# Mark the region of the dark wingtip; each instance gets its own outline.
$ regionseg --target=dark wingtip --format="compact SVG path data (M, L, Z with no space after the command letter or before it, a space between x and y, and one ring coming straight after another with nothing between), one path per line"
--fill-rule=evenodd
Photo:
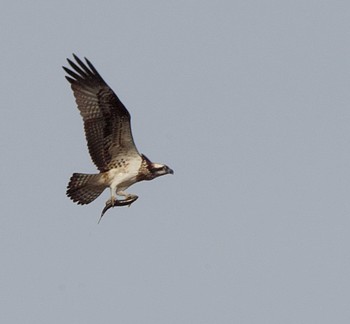
M73 79L68 76L65 76L66 80L70 83L72 84L77 81Z
M63 66L61 67L63 68L65 72L70 73L68 72L69 70L67 67Z
M66 58L66 60L67 60L70 65L71 63L72 62L70 58ZM72 53L73 58L76 59L77 58L76 54Z
M79 60L78 56L74 53L72 53L72 55L76 61L78 59Z

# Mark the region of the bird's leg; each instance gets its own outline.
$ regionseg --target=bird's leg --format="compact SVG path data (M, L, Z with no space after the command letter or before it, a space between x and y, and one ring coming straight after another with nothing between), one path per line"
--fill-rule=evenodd
M110 192L111 198L106 202L106 206L107 204L110 205L112 207L116 206L115 205L115 203L117 200L114 193L115 193L115 188L110 187Z

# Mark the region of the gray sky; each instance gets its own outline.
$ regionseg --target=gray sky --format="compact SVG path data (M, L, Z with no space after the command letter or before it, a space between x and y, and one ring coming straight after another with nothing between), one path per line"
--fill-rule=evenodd
M1 148L0 305L0 323L152 323L260 323L350 323L350 146L350 5L348 1L124 1L65 1L4 1L0 15L2 117L0 121ZM140 151L156 162L166 163L175 170L175 175L137 184L127 190L141 197L132 206L110 210L98 226L97 221L108 195L107 191L89 206L77 206L65 196L66 183L73 172L96 172L87 151L81 119L62 69L72 52L89 58L130 111L135 141Z

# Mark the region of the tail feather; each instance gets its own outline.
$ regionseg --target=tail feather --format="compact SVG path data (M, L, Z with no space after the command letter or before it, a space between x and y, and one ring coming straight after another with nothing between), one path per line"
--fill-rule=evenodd
M70 179L67 189L66 193L68 197L79 204L88 204L94 200L103 192L106 187L101 181L101 174L90 174L74 173Z

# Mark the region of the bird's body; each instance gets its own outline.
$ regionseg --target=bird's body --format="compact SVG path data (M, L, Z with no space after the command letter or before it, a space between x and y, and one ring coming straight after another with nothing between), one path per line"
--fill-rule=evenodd
M86 64L73 54L77 64L67 59L73 70L63 67L69 76L65 76L70 83L79 109L84 122L84 127L90 156L100 172L99 174L91 174L73 173L68 186L67 195L75 202L79 204L88 204L97 198L106 188L110 188L111 195L102 213L101 218L107 209L115 206L130 205L139 197L124 192L130 185L143 180L151 180L159 176L174 172L164 164L153 163L147 158L138 152L133 140L130 123L130 114L113 91L105 82L91 63L86 59ZM123 196L122 200L118 200L117 196Z
M108 185L117 192L122 191L126 189L133 184L137 182L137 177L139 173L139 170L141 166L141 158L130 161L130 163L125 166L112 169L105 173L108 182L109 181Z

